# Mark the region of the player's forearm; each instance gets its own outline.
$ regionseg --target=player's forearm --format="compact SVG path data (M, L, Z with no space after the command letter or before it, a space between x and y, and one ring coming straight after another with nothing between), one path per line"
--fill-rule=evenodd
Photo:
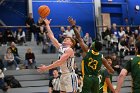
M77 38L80 45L83 51L86 52L88 51L88 47L83 41L78 30L77 29L75 25L73 27L72 25L76 38Z
M48 37L49 36L53 35L54 37L54 35L49 25L46 25L46 29L48 33Z
M106 78L106 82L109 87L110 90L114 93L115 93L115 89L114 89L112 84L110 80L110 78Z
M73 26L72 27L74 31L75 35L79 42L81 41L81 37L79 32L75 25Z
M104 58L102 58L103 65L107 68L109 72L113 74L114 73L114 69L109 65L108 64L106 59Z
M47 71L48 70L54 68L55 68L61 65L63 63L59 60L58 60L52 64L48 66L46 66Z
M124 75L120 74L117 81L117 86L116 91L119 93L120 93L120 90L124 81L125 77Z

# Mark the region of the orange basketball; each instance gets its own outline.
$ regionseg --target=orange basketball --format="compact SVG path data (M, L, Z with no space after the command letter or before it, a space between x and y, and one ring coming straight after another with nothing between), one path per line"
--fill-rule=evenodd
M39 12L40 17L44 18L48 16L50 13L50 8L49 7L45 5L41 5L38 9L38 14Z

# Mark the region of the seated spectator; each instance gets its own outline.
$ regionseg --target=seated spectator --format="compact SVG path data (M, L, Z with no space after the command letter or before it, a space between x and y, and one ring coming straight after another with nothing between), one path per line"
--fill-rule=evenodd
M122 68L122 66L120 60L116 54L114 52L111 57L112 59L112 68L119 74Z
M65 30L65 29L62 25L60 28L61 33L60 31L59 38L59 42L61 43L64 39L64 32L66 35Z
M35 67L33 68L37 69L35 58L35 57L34 53L33 53L31 48L28 48L26 53L25 56L25 63L24 64L26 69L28 69L29 65L32 67Z
M23 28L19 27L15 34L15 37L18 44L23 45L21 44L25 43L25 32L21 29Z
M122 28L124 27L120 27L120 31L118 32L119 36L119 38L122 38L125 33L124 29Z
M134 36L131 36L129 39L128 43L129 51L129 55L135 55L135 40Z
M19 68L16 61L15 62L14 57L13 53L12 53L10 48L8 48L6 53L4 57L4 71L7 70L7 66L10 65L14 64L16 68L16 70L19 70Z
M14 38L13 31L12 33L11 29L6 29L5 34L4 32L4 36L5 40L4 38L6 44L8 44L9 45L12 41L13 43L15 39Z
M42 43L43 45L44 40L44 36L45 32L44 31L44 27L42 27L44 26L40 27L40 31L38 33L38 44Z
M49 84L49 93L60 93L60 77L57 69L53 70L53 77L54 78L50 79Z
M128 43L125 39L126 38L121 38L121 39L118 46L120 57L123 58L127 55L128 55L129 52Z
M89 48L92 43L92 39L89 34L90 33L86 33L83 39L87 46L88 46Z
M14 56L14 60L19 64L22 59L19 57L18 50L14 42L12 42L10 47L9 47L11 50Z
M65 32L68 37L73 37L75 35L73 30L72 30L70 26L67 26L67 30Z
M6 87L4 80L4 75L1 69L0 70L0 89L4 90L2 91L7 91L8 87Z

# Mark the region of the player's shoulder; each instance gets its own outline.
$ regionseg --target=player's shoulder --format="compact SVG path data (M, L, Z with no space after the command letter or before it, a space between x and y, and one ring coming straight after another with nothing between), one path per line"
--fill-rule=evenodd
M66 50L66 51L71 52L75 51L70 47L69 46Z

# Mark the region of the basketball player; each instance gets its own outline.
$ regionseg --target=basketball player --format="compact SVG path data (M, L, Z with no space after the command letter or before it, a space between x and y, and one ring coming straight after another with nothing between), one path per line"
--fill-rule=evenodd
M83 56L82 67L82 73L84 77L83 82L83 84L82 93L99 93L99 81L98 77L99 71L101 67L102 63L103 63L105 67L109 70L109 72L113 73L115 71L107 64L107 60L103 57L101 53L98 52L101 51L102 47L102 44L100 42L96 41L92 43L91 48L90 50L87 45L84 42L79 33L77 29L75 20L72 19L74 18L69 17L68 20L72 27L75 33L76 37L77 38L82 49L84 53L87 53Z
M38 71L40 72L43 72L56 67L60 66L61 72L62 74L60 78L60 89L61 93L74 93L77 89L77 77L76 75L73 66L74 68L74 52L72 48L75 46L75 40L70 37L66 37L63 41L61 45L56 38L54 36L53 32L52 32L50 27L49 25L51 20L49 20L45 19L44 21L46 25L46 28L48 32L47 34L51 40L54 46L58 49L60 54L59 58L60 59L56 61L52 64L48 66L42 65L43 66L39 67Z
M127 62L124 68L125 69L122 69L118 78L117 83L116 93L120 93L120 90L122 86L124 80L126 76L129 72L131 72L132 80L133 81L132 84L132 93L140 93L140 41L138 40L135 45L135 48L137 56L136 56Z
M103 67L100 72L100 80L101 78L100 87L100 92L98 93L115 93L115 88L114 90L112 83L111 85L112 77L112 76L105 67ZM108 62L109 65L112 65L112 58L110 56L106 56L108 57L105 57Z

